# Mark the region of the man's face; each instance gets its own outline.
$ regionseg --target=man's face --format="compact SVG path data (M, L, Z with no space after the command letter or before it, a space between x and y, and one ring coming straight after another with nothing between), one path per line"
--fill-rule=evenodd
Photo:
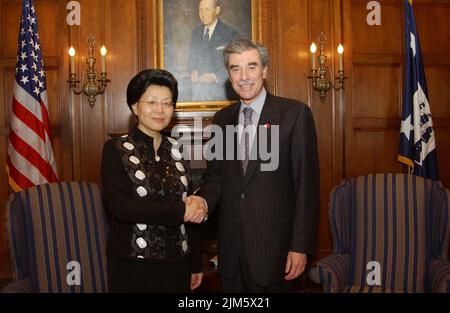
M260 56L258 50L252 49L239 54L231 54L229 57L229 67L228 69L231 83L234 90L245 104L249 104L262 92L264 80L266 77L267 67L263 68Z
M220 8L221 7L215 6L215 1L213 0L201 0L199 4L199 15L201 20L203 24L207 27L211 26L216 20L217 19L220 12Z

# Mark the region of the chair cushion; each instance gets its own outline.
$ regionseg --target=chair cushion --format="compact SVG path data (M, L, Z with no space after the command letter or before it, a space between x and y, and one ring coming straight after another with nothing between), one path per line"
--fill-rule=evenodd
M63 182L36 186L22 191L14 195L14 199L9 207L11 245L14 255L14 266L17 278L30 277L34 292L103 292L107 290L106 259L105 251L108 226L102 203L101 191L99 185L82 182ZM81 271L79 285L68 284L74 276L78 264ZM78 263L69 264L72 260ZM25 222L20 222L21 217Z

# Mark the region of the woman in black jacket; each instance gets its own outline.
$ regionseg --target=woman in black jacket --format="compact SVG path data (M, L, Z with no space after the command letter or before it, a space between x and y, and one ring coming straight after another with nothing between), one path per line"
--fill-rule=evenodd
M102 158L101 177L106 205L111 216L111 226L107 242L109 292L188 292L198 287L203 279L199 236L191 222L201 223L206 213L186 200L192 189L189 162L182 160L177 141L160 133L169 124L175 108L178 96L178 85L176 79L166 70L151 69L142 71L131 80L127 89L127 102L138 121L137 125L129 134L108 140L104 145Z

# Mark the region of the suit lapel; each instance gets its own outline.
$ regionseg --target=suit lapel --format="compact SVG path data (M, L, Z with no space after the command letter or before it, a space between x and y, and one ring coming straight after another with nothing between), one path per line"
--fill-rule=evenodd
M216 45L220 43L218 39L221 37L222 27L220 19L219 19L217 23L213 33L210 39L210 43L216 48Z
M278 125L278 108L276 104L272 102L272 96L268 93L264 104L258 124L257 131L252 147L252 151L255 153L253 150L258 148L259 132L260 126L269 125L273 124L274 125ZM250 160L248 165L245 177L242 173L242 168L240 160L239 162L240 172L243 178L242 182L243 186L241 187L245 188L250 181L256 170L261 162L260 157L258 151L256 151L257 156L257 160ZM269 130L267 138L269 144L271 139Z
M241 160L240 162L237 157L238 153L239 138L237 133L234 133L233 143L234 155L234 160L230 162L233 164L232 167L234 169L235 173L239 178L239 182L241 182L243 178L243 173L241 164ZM230 112L228 119L223 130L225 133L226 131L226 125L231 125L235 128L237 126L239 122L240 102L238 102L235 106ZM222 143L226 146L226 142ZM226 155L223 157L226 158Z

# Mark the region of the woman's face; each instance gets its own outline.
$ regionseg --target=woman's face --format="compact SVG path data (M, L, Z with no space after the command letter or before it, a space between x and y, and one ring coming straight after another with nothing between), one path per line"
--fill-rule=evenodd
M138 128L148 135L152 135L156 132L158 133L168 126L172 118L174 110L172 99L172 92L167 86L150 85L137 103L135 103L132 107L134 113L138 118Z

